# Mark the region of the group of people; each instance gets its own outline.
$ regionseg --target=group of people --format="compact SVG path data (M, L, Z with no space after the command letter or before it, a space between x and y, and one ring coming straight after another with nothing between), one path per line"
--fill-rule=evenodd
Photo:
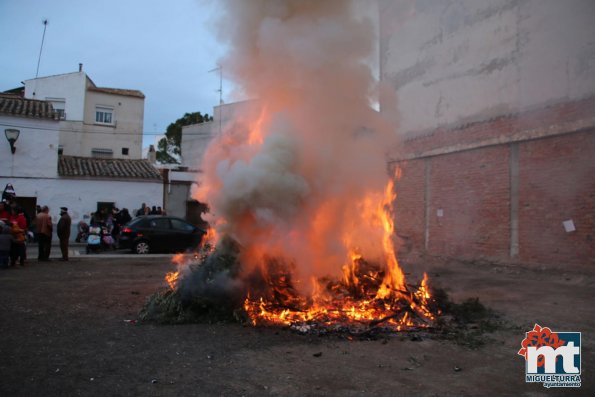
M135 215L138 217L138 216L151 215L166 215L165 210L163 210L161 206L154 206L150 207L145 204L147 203L141 203L141 208L137 210Z
M132 218L127 208L119 209L114 207L111 211L109 209L105 208L99 211L91 213L89 217L86 214L84 218L88 219L88 224L84 219L79 222L78 227L78 233L75 240L77 243L85 240L89 232L89 227L98 227L105 228L111 237L110 241L106 242L106 245L115 246L118 237L122 226L129 222Z
M33 219L29 218L23 208L17 205L15 200L6 197L0 204L0 266L5 268L11 266L25 266L27 257L26 252L29 230L35 230L35 238L38 243L38 261L49 261L53 226L48 206L37 206L37 216ZM70 235L71 220L66 207L61 207L60 218L57 225L57 234L60 241L62 260L68 261L68 242Z
M0 203L0 267L25 266L26 260L26 246L28 241L36 241L38 245L38 261L49 261L51 249L53 231L54 231L49 207L37 205L36 210L36 216L30 217L22 207L17 204L16 194L11 184L7 184L2 194L2 199ZM90 226L105 229L112 238L110 245L115 246L122 227L132 219L131 215L126 207L121 210L117 208L110 209L105 208L86 216L78 223L78 232L75 241L80 242L88 236ZM66 207L60 207L60 217L56 226L56 233L60 241L60 247L63 261L68 261L69 241L71 229L71 220ZM149 207L143 202L140 208L133 213L137 216L152 215L165 215L165 210L160 206Z
M24 266L26 257L26 245L28 225L28 221L24 213L23 209L6 200L0 201L0 267L16 266L17 260L20 266Z

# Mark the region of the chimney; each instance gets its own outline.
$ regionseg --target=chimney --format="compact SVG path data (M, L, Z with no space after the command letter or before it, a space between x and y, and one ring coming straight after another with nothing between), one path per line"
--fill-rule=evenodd
M154 146L155 145L150 145L147 157L148 161L153 164L156 163L156 152Z
M79 63L79 72L82 72L83 68L83 64L81 63Z

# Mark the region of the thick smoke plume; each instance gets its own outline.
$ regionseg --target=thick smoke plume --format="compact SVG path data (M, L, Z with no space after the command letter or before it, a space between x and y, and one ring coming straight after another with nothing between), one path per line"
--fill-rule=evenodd
M222 133L209 147L203 162L204 178L194 198L209 204L219 235L230 235L243 247L241 261L248 269L263 265L263 255L281 257L295 265L297 287L307 292L311 276L339 275L349 256L354 250L369 258L383 258L382 226L372 207L381 202L387 180L386 151L393 145L394 127L385 122L371 106L378 89L369 62L376 40L373 21L357 14L354 2L343 0L225 0L217 3L225 6L224 16L219 25L219 37L229 45L229 54L220 61L227 78L232 79L245 96L256 99L254 103L225 126Z

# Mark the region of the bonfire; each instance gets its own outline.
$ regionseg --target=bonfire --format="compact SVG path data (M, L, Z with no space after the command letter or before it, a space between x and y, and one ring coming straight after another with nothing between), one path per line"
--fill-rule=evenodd
M390 101L379 97L380 87L371 66L377 39L373 23L356 1L287 0L281 1L263 0L256 2L223 1L220 37L230 51L219 61L221 69L245 96L256 99L227 107L228 118L217 122L219 128L199 165L201 172L192 197L210 207L211 234L195 258L179 263L177 271L166 276L169 290L150 301L144 316L160 313L171 321L190 321L231 317L255 326L285 326L299 331L347 329L356 332L382 328L391 331L428 328L436 318L426 275L417 285L408 284L397 259L394 210L400 174L398 168L387 174L387 154L398 149L398 123L373 108L373 103L383 99L386 106Z
M296 288L293 279L295 264L281 258L262 257L262 265L250 272L244 272L241 264L242 246L227 235L219 241L213 228L206 235L197 252L191 255L175 255L172 262L179 270L164 275L169 289L153 296L142 314L142 318L173 322L206 321L231 318L256 326L276 326L287 327L303 333L345 332L355 334L373 330L389 332L418 330L431 327L439 311L433 303L426 273L417 286L406 283L404 274L397 261L391 238L394 228L390 215L391 204L395 197L392 180L387 186L384 201L378 205L379 216L385 228L385 263L369 263L363 256L354 251L342 268L342 276L338 278L324 277L311 279L314 290L310 296L303 295Z

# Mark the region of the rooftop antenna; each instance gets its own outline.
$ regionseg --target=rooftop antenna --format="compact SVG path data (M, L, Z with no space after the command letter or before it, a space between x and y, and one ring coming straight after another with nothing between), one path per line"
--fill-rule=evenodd
M220 78L219 81L219 89L215 91L220 93L219 94L219 107L220 105L219 112L219 132L221 135L222 127L222 112L221 105L223 105L222 94L223 94L222 83L223 69L221 64L217 64L219 65L215 68L207 72L212 72L219 71Z
M44 19L42 22L44 26L41 45L38 59L37 68L35 78L39 77L38 76L39 69L42 52L44 43L45 35L47 27L49 21L48 19Z

